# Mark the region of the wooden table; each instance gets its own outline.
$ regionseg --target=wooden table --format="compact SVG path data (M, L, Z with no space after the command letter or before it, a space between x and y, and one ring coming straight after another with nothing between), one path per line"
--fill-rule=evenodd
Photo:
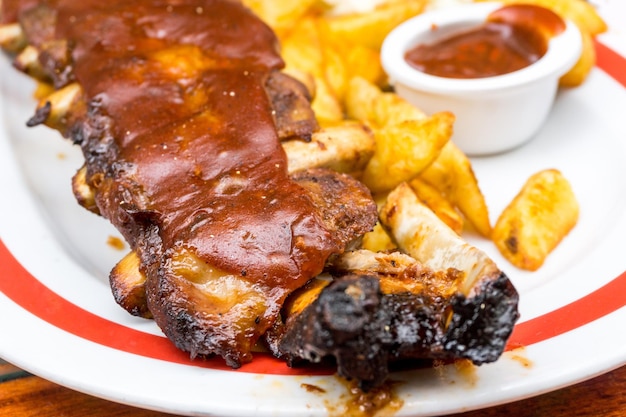
M0 417L56 417L60 416L119 417L165 417L171 414L148 411L111 402L73 391L22 371L8 364L0 362ZM626 366L582 383L547 394L497 407L454 415L458 417L492 417L496 416L517 417L626 417Z

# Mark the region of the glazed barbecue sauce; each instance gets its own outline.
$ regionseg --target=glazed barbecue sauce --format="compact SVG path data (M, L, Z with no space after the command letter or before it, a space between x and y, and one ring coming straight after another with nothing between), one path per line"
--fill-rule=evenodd
M552 11L538 6L528 5L510 5L498 9L490 14L485 23L478 27L440 40L430 44L420 44L408 51L405 56L407 62L421 72L442 77L463 79L495 76L509 73L526 67L540 59L547 52L549 39L565 30L564 21Z
M25 10L36 5L41 2L38 0L2 0L0 3L0 24L8 24L16 22L20 11Z
M286 295L320 272L329 254L342 250L339 242L326 229L307 192L288 177L286 157L276 132L271 107L264 85L269 73L285 65L277 52L277 40L272 30L237 2L221 0L136 1L62 0L53 3L57 13L57 38L70 40L74 74L84 91L89 104L87 121L81 121L79 136L93 187L103 183L96 195L100 212L122 231L133 248L141 253L143 268L160 273L167 265L159 264L175 250L189 250L208 265L251 282L266 297L264 314L245 321L256 324L257 329L233 329L244 352L272 323ZM162 244L146 243L148 233L155 230ZM250 358L244 353L230 362L233 367Z

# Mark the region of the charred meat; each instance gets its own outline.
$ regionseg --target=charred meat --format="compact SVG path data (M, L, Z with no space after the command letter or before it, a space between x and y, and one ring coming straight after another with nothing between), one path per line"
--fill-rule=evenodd
M297 290L287 304L283 315L288 318L277 348L277 353L293 364L331 359L336 362L338 373L349 379L355 379L364 391L379 385L387 378L390 364L407 359L429 359L448 360L464 358L477 365L497 360L503 351L517 317L517 293L504 273L482 281L471 296L465 296L458 290L466 279L465 272L454 269L435 271L409 256L399 253L381 254L361 250L340 255L327 270L336 276L332 281L325 281Z

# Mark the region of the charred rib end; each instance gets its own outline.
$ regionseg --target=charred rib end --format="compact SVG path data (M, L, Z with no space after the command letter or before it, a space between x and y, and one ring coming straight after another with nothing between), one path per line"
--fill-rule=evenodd
M476 295L469 298L457 296L452 301L453 314L444 339L445 350L454 356L469 359L476 365L492 362L498 359L504 350L507 341L519 316L517 307L519 298L517 292L505 274L501 273L497 279L484 282Z
M27 127L33 127L42 124L46 122L50 116L52 108L51 102L47 101L44 105L37 108L34 115L26 122Z

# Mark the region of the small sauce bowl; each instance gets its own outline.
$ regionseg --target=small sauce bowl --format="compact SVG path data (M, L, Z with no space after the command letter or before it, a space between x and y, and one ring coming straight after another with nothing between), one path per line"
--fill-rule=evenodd
M410 19L397 27L386 37L381 50L382 64L398 94L427 113L449 110L456 115L455 130L452 138L456 145L469 155L477 156L500 153L520 146L531 139L544 123L552 107L558 88L558 79L576 63L582 51L582 40L580 32L574 23L566 21L564 30L550 38L546 53L538 60L524 68L504 74L479 78L449 78L426 74L412 67L405 58L406 52L421 44L431 44L459 33L473 29L483 24L491 13L503 7L502 3L490 2L462 5L429 11Z

